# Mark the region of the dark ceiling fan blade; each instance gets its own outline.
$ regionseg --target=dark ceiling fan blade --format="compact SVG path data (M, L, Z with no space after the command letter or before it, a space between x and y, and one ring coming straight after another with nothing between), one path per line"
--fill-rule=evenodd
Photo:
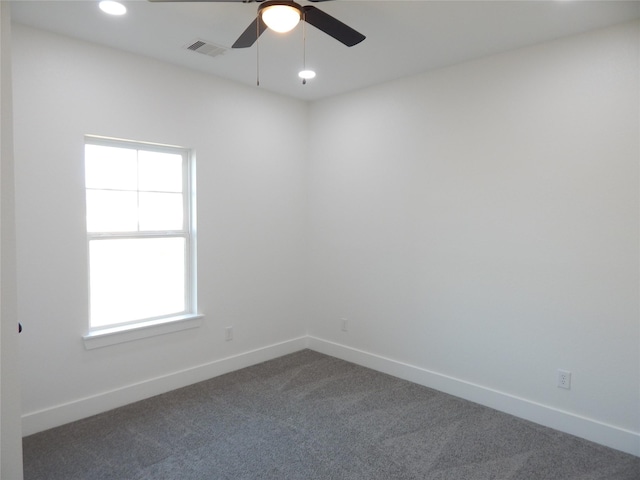
M350 47L362 42L366 37L352 28L326 13L313 6L303 6L304 20L342 43Z
M246 48L252 46L260 35L268 28L261 18L256 17L256 19L249 25L232 46L232 48ZM260 25L259 32L258 29L258 21Z
M248 3L253 0L147 0L150 2L163 2L163 3L167 2L178 3L201 2L223 2L244 3Z
M180 3L199 2L225 2L248 3L260 3L265 0L147 0L153 2L172 2L176 3L176 2ZM314 3L319 2L329 1L331 0L307 0Z

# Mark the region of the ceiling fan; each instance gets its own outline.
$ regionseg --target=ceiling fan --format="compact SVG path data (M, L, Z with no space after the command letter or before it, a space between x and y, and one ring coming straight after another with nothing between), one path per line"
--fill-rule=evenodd
M308 5L302 6L291 0L271 0L267 1L261 0L148 0L152 2L176 2L197 1L251 3L259 3L256 19L249 25L232 46L232 48L246 48L252 46L263 32L269 28L276 31L285 32L294 28L300 20L307 22L347 46L351 47L363 41L366 37L342 22L314 6ZM272 22L271 16L282 14L290 19L290 24L286 27L282 27ZM329 0L308 0L314 3Z

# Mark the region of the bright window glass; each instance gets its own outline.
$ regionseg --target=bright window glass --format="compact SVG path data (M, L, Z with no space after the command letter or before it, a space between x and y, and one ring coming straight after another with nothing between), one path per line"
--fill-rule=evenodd
M185 242L184 238L148 238L144 239L90 240L91 327L105 327L115 322L122 323L174 314L179 314L185 311Z
M140 151L138 157L139 179L138 190L149 191L174 192L183 192L183 185L181 181L183 164L183 160L181 155L160 152L144 151Z
M195 239L193 235L193 208L190 185L191 168L189 151L184 149L97 138L87 137L85 147L85 167L88 249L89 256L90 328L95 329L195 313L194 264Z
M137 192L129 191L123 191L87 189L86 195L87 217L87 230L90 232L117 232L136 231L138 223L137 206L138 200Z
M137 164L136 159L137 153L137 149L113 147L102 145L95 145L87 144L85 147L85 176L87 188L118 190L137 190L137 173L136 175Z
M182 228L183 220L183 198L182 194L170 193L146 192L140 192L139 197L139 213L140 229L148 231L165 230L178 230Z

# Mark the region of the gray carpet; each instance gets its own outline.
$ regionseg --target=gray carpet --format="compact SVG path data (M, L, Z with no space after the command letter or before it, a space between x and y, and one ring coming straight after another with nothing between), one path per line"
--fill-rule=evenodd
M169 479L173 480L314 479L511 480L640 480L640 459L448 395L309 350L305 350L25 438L23 443L25 480L102 480Z

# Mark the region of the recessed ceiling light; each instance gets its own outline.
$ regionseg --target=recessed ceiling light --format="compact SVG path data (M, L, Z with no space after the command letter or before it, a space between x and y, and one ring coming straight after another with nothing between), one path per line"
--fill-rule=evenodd
M125 6L118 2L110 0L104 0L99 3L99 8L104 12L111 15L121 15L125 14L127 10Z
M316 76L316 72L311 70L304 70L299 72L299 77L306 80L307 79L311 79L315 77Z

